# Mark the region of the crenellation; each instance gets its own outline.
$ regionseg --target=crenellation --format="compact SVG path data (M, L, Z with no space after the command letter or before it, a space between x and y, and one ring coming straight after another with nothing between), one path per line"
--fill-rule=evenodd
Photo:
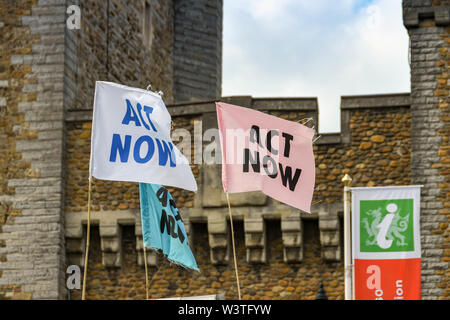
M101 223L104 221L100 221L99 226L100 236L101 240L102 260L103 265L107 267L120 267L122 264L122 244L121 229L118 224L111 224Z
M303 257L303 226L300 215L294 215L289 216L281 217L281 229L282 233L283 253L283 260L288 263L297 263L302 261Z
M258 218L244 218L245 245L246 248L247 260L248 263L267 263L267 240L265 224L264 218L260 217Z
M225 217L215 216L209 216L207 220L208 231L208 235L210 251L210 257L211 263L216 265L225 264L230 260L230 250L229 225Z

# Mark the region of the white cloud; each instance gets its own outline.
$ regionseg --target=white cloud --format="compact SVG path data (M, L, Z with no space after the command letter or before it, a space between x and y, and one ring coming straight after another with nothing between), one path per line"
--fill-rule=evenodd
M247 2L247 9L252 16L256 19L267 21L271 21L276 19L281 16L286 16L287 12L286 13L287 7L293 0L251 0Z
M339 104L341 95L404 92L409 91L408 36L402 24L401 1L383 0L372 1L348 0L338 2L329 0L307 1L275 0L251 1L235 1L227 0L225 4L224 41L223 95L249 94L258 97L274 97L287 96L306 97L315 96L319 98L320 132L340 131Z

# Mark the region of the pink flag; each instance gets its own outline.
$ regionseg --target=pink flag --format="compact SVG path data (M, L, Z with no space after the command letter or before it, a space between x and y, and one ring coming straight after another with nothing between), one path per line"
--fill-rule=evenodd
M224 191L229 193L246 192L259 190L275 199L309 213L314 190L315 176L315 166L312 143L314 131L306 126L250 109L219 102L216 104L222 151L222 179Z

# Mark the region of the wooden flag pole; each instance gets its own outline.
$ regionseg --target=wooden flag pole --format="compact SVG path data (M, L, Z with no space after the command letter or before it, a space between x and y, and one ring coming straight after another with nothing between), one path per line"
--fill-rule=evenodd
M88 263L89 244L90 242L90 217L91 201L92 181L92 177L89 177L88 196L88 208L87 227L86 244L85 257L84 268L83 283L82 296L82 300L85 300L86 288L86 282Z
M144 259L145 271L146 289L146 298L148 301L149 297L149 289L148 272L147 261L146 250L144 241L143 239L143 243Z
M241 300L240 284L239 281L238 270L237 263L235 245L234 236L234 232L232 216L230 202L228 193L226 193L227 203L228 201L228 207L230 219L231 232L232 242L233 254L235 270L237 286L238 294L238 299Z

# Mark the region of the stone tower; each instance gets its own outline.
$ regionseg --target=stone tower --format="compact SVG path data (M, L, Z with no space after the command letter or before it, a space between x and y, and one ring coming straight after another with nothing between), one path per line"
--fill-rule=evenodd
M411 137L412 141L411 168L412 184L423 185L421 197L422 274L422 298L427 299L448 299L448 284L450 279L449 266L450 256L449 229L448 225L450 214L450 146L449 142L450 134L450 119L448 75L449 62L448 58L450 41L450 1L414 0L403 0L403 12L404 24L408 31L410 38L411 96Z
M0 263L0 298L27 299L54 299L66 297L66 251L73 250L70 240L71 234L66 232L65 203L75 199L76 192L69 184L67 169L73 166L69 160L72 149L67 143L73 133L82 128L90 129L95 80L112 81L145 89L150 82L157 90L163 90L166 103L187 99L217 98L220 94L222 0L109 0L101 1L79 0L0 0ZM66 23L69 17L78 11L69 9L72 4L78 7L80 27L70 28ZM86 143L75 146L84 155L88 154L89 139L88 134L82 138ZM75 178L85 185L87 170Z
M221 96L222 62L222 12L223 0L174 0L174 49L173 53L174 65L174 98L176 102L180 102L210 99L214 99Z

